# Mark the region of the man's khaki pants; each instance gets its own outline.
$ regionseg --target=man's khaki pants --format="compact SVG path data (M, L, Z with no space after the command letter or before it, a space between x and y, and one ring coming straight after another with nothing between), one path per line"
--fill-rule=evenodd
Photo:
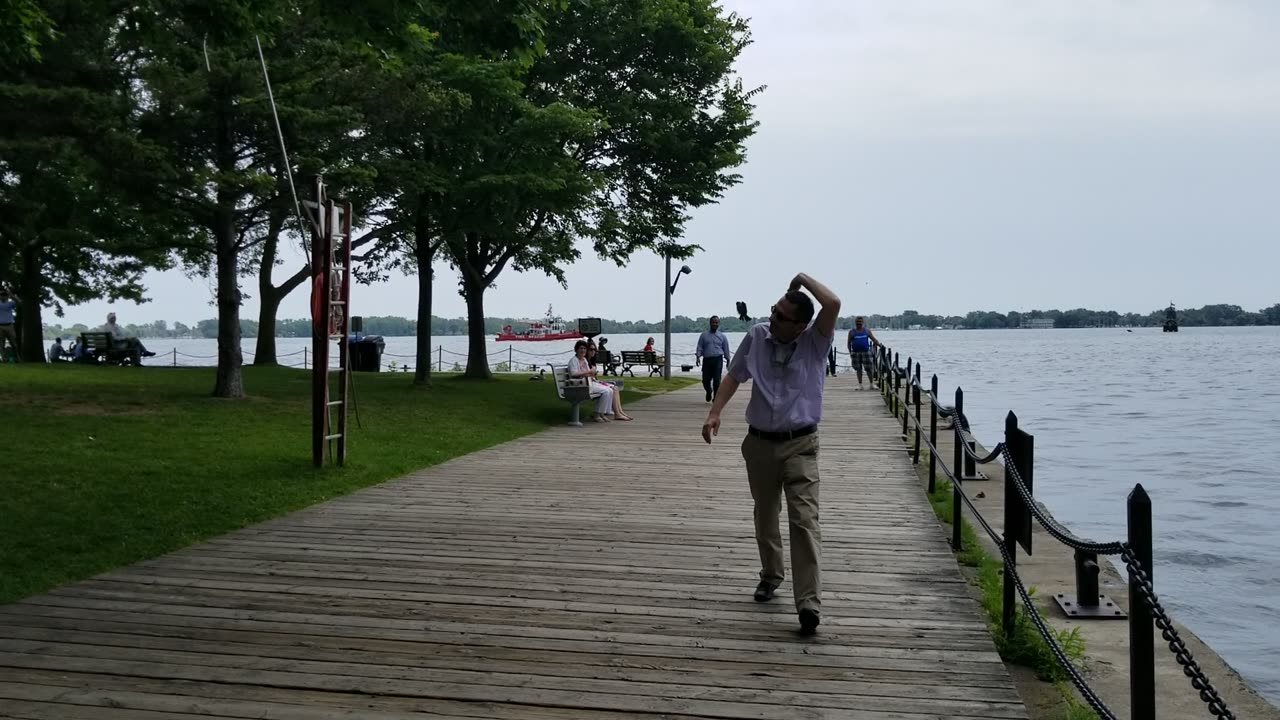
M789 535L796 611L808 608L820 612L821 600L821 536L819 522L818 434L816 432L796 439L775 442L748 434L741 445L754 504L755 533L762 565L761 580L780 586L784 578L784 557L779 525L781 497L786 497L790 531Z

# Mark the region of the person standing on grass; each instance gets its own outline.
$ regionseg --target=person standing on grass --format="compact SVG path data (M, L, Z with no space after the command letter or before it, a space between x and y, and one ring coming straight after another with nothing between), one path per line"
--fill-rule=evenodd
M784 555L778 520L781 496L786 496L795 604L802 634L813 634L821 621L821 541L819 515L818 425L821 419L826 358L833 339L841 301L830 289L802 272L792 280L787 293L774 305L768 322L753 326L742 341L729 366L728 375L702 427L702 437L709 445L721 426L721 413L741 384L751 379L753 384L746 414L748 433L741 446L754 505L755 532L762 568L754 599L761 602L771 600L784 578ZM815 320L814 299L822 306Z
M854 327L849 330L847 344L851 359L852 368L856 371L860 390L862 389L863 377L863 369L866 368L869 382L871 378L871 349L872 343L879 347L879 342L869 328L865 327L863 317L859 316L855 318Z
M706 395L706 401L711 402L719 391L723 367L730 359L729 341L726 335L719 330L720 320L718 316L712 316L709 321L709 329L701 334L698 340L695 352L696 364L702 367L702 382Z
M6 355L6 346L11 347L16 362L21 360L15 326L15 311L18 305L17 301L12 298L10 289L0 285L0 362L4 362Z

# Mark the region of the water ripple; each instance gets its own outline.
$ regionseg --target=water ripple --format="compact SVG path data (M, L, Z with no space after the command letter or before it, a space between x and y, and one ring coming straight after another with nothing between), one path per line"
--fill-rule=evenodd
M920 359L928 370L932 361L949 367L938 375L943 388L966 385L966 406L978 437L990 445L1001 437L1005 412L1016 410L1023 428L1036 436L1036 493L1059 519L1078 533L1102 540L1125 538L1125 499L1134 483L1141 482L1153 498L1156 556L1155 576L1161 596L1176 614L1273 702L1280 702L1280 554L1280 414L1280 387L1270 380L1280 374L1280 328L1188 328L1174 337L1158 332L1118 333L1114 330L917 332L877 332L886 344ZM1232 363L1206 376L1206 356L1231 357ZM1061 367L1063 357L1087 357L1090 362Z

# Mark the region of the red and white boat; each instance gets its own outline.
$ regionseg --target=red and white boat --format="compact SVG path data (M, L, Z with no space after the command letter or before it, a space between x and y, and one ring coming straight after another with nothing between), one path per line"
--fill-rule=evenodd
M577 328L566 329L564 322L554 314L551 306L549 306L545 318L541 320L529 320L529 329L519 332L514 331L511 325L506 325L496 337L496 341L542 341L571 340L585 337Z

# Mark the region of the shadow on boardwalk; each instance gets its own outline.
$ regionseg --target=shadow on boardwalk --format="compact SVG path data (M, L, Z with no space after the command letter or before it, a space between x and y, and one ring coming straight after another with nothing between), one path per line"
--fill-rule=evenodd
M726 414L726 425L711 448L698 435L706 407L699 387L635 403L636 422L551 429L162 557L0 608L0 716L26 718L368 718L620 718L642 713L674 718L1022 718L1023 708L898 440L898 429L874 392L857 392L844 378L829 381L821 441L824 621L816 638L800 637L787 583L770 604L752 602L759 564L751 532L751 506L739 452L745 391Z

